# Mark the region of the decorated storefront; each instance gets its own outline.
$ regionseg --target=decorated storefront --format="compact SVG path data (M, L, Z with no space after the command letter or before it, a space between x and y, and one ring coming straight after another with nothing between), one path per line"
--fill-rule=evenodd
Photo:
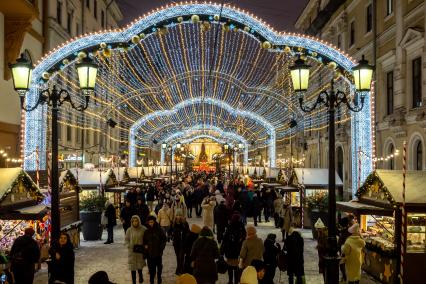
M364 260L363 269L383 283L397 283L401 267L401 245L406 244L406 251L403 264L403 271L404 283L422 283L423 266L418 264L426 264L426 173L421 171L407 172L406 177L405 213L407 213L405 227L402 216L403 198L403 175L401 171L376 170L368 176L356 195L358 199L348 202L337 202L337 210L354 214L359 221L363 236L366 242L366 252Z
M24 229L29 226L33 227L36 233L35 238L41 245L48 243L50 229L47 206L43 204L44 197L40 190L27 173L20 168L0 168L0 252L7 254L10 250L15 239L24 233Z

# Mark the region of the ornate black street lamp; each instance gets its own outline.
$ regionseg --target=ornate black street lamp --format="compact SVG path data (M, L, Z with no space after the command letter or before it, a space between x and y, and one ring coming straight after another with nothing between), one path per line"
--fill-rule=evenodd
M332 79L330 92L324 91L320 92L314 104L310 106L305 106L303 95L299 97L300 108L307 113L311 112L322 104L328 109L328 127L329 133L328 137L329 147L329 168L328 181L329 185L328 192L328 231L326 265L325 278L327 283L332 284L339 283L339 261L336 234L336 220L335 167L335 109L342 104L352 111L357 112L361 111L364 105L365 93L370 90L373 71L373 67L363 57L356 67L353 68L353 74L356 88L360 95L360 102L357 96L352 100L347 94L339 90L334 91L334 79ZM310 67L299 57L290 69L293 85L295 92L303 94L308 88Z
M59 189L58 154L58 110L61 105L66 102L70 104L72 108L81 111L87 109L91 94L94 92L98 66L88 57L86 57L76 64L80 87L85 98L83 105L75 105L71 98L71 96L67 90L63 89L58 90L55 84L52 89L46 89L41 92L36 103L32 106L25 105L25 96L30 87L32 68L32 63L21 54L20 58L16 60L16 63L10 65L14 86L20 97L20 102L22 110L29 112L33 111L40 105L46 104L51 106L51 113L52 117L51 121L52 157L51 188L51 242L58 241L60 233Z

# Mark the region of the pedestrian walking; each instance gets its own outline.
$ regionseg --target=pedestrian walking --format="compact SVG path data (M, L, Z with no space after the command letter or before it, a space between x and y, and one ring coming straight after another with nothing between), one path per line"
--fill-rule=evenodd
M184 246L184 272L186 273L193 274L193 268L191 264L193 260L192 258L191 260L191 253L194 242L197 240L201 231L201 227L196 224L192 224L190 230L187 235L185 239Z
M185 181L184 183L184 187L183 192L187 210L187 218L192 218L192 214L193 204L194 203L193 198L194 198L193 193L194 192L192 187L188 184Z
M282 238L282 242L284 242L289 233L289 230L293 223L293 213L291 205L287 202L286 201L280 211L280 215L281 221L280 219L281 224Z
M147 192L146 197L147 204L149 208L149 211L152 212L154 208L153 205L156 195L156 190L154 186L153 185L149 185Z
M214 239L212 230L208 227L204 226L201 231L198 239L194 243L191 253L191 257L194 263L194 275L198 283L203 284L211 284L215 283L218 279L217 270L215 260L219 258L219 251L217 243Z
M216 230L217 240L219 244L222 242L223 237L226 227L228 224L229 217L229 213L228 209L225 204L225 200L223 198L217 207L214 208L214 222L216 226Z
M125 238L125 242L127 246L128 250L128 262L129 270L131 271L132 283L136 284L136 270L138 273L139 283L143 283L143 277L142 270L145 265L145 260L143 254L143 241L144 233L146 229L141 223L140 217L138 215L134 215L131 219L131 225L126 232Z
M62 232L58 241L54 243L49 252L51 259L49 270L49 283L55 283L55 281L59 281L68 284L74 284L74 269L75 257L73 245L68 234L63 232Z
M316 246L318 253L318 261L319 273L323 275L323 279L325 284L325 260L327 249L327 242L328 232L327 228L322 221L320 217L314 225L315 228L317 232L317 248Z
M120 214L120 220L121 220L124 232L125 234L127 230L131 225L132 224L130 224L132 216L135 215L135 211L133 208L130 200L126 199L125 204L125 206L121 209Z
M203 201L201 206L203 210L202 211L203 225L208 227L211 229L213 229L214 225L214 209L216 205L215 198L213 197L206 197Z
M147 229L143 236L143 243L145 250L145 254L147 261L149 271L150 279L150 284L154 284L155 278L157 274L157 283L160 284L162 283L162 268L163 270L162 257L163 253L166 243L166 236L156 221L155 217L150 215L147 219Z
M32 227L25 228L24 235L23 235L15 239L10 252L11 266L13 274L15 279L15 283L22 284L33 283L34 276L35 270L35 264L38 263L40 256L40 252L38 244L33 238L35 232Z
M267 237L264 242L264 246L265 250L263 256L265 267L265 275L263 279L262 284L274 284L274 280L276 269L278 265L278 258L277 260L278 255L281 250L281 248L280 244L276 242L276 234L271 233L267 235Z
M339 265L340 271L342 275L342 281L346 283L347 279L346 275L345 260L344 255L342 251L342 247L346 241L349 236L352 235L348 232L349 226L350 228L353 224L354 222L353 218L354 219L353 215L349 215L339 220L338 226L339 236L337 246L338 244L339 252L340 252L341 260Z
M247 233L246 240L243 241L240 253L239 269L243 269L251 264L254 259L261 260L263 259L264 247L262 239L257 236L257 231L255 227L250 225L251 226L247 226L246 231Z
M296 277L296 284L302 284L304 276L304 259L303 255L304 247L304 242L303 238L299 232L290 227L289 229L287 238L285 240L285 249L287 253L287 259L289 260L287 266L287 272L289 279L289 284L294 284L294 277Z
M135 208L135 214L139 216L141 224L141 225L145 225L146 224L146 220L150 212L148 205L144 202L146 201L140 197L138 197L137 202Z
M103 244L110 244L114 242L113 233L113 229L117 224L116 211L114 206L108 199L105 204L105 210L104 215L106 219L107 239L107 241Z
M347 239L342 247L342 251L344 255L347 279L349 284L358 284L361 278L362 254L362 250L364 249L366 243L365 242L360 235L359 228L359 224L355 223L347 230L351 235Z
M165 202L162 207L158 212L157 221L160 227L163 231L167 238L167 241L170 241L171 237L170 234L171 218L171 211L167 203Z
M274 213L274 222L275 228L279 228L280 226L280 213L281 209L283 206L283 200L282 196L278 193L277 192L275 200L273 201Z
M238 284L240 276L238 268L238 260L241 250L242 244L246 237L246 231L243 224L240 220L240 214L233 214L229 224L226 228L220 248L221 255L225 256L226 261L228 265L228 275L229 279L228 284Z
M177 212L172 226L172 235L173 245L176 257L176 263L177 265L175 273L176 275L180 275L184 273L185 251L185 242L189 232L189 226L183 214L186 214L183 212Z

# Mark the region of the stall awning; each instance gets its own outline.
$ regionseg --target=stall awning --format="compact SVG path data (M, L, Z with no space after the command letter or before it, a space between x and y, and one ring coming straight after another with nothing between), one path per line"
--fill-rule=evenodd
M276 183L262 183L262 185L261 183L262 187L267 188L276 188L278 186L282 186L282 184Z
M388 216L392 216L393 212L391 209L387 209L371 205L356 201L343 202L339 201L340 202L336 202L336 207L338 211L340 211L362 215L375 215Z
M91 170L73 168L68 170L78 179L79 186L83 188L84 189L91 188L95 189L97 186L102 185L104 186L114 182L112 179L115 177L111 169L109 169L105 171L99 171L99 169Z
M298 181L293 181L293 184L304 184L305 188L309 189L310 188L328 188L328 169L324 168L294 168L294 173ZM343 183L336 171L335 177L336 175L336 187L343 187Z
M49 211L45 204L40 204L38 205L32 206L19 209L11 211L3 212L5 213L0 214L0 219L7 220L41 220L48 212Z

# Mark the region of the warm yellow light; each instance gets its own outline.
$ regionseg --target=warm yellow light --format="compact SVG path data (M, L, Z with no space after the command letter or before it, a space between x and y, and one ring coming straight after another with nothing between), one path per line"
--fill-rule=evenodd
M359 62L357 66L355 66L352 70L354 78L355 88L356 86L357 91L368 91L370 90L373 72L373 66L369 65L367 59L366 61L363 55L362 58Z
M93 91L95 87L98 67L97 66L89 57L85 57L80 63L76 64L77 71L79 79L80 87L83 90L89 91Z
M295 63L291 68L290 66L290 71L293 85L294 91L298 92L305 91L307 90L309 81L310 67L310 66L304 63L306 62L299 57L295 62Z
M24 92L28 90L30 84L32 72L32 66L31 62L26 59L22 53L21 57L16 60L16 63L10 65L14 85L14 89L19 92L19 91Z

